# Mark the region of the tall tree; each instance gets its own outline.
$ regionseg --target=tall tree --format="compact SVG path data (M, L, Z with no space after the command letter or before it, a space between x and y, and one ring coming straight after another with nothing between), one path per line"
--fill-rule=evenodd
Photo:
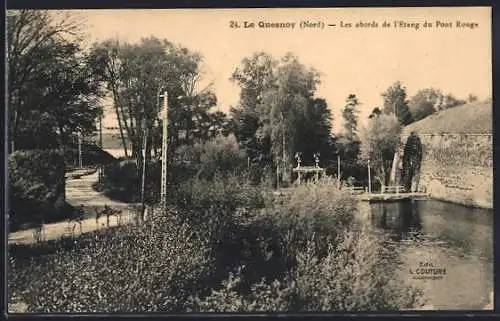
M321 158L327 160L332 159L335 153L334 139L332 135L332 121L333 117L330 109L325 99L321 98L315 98L310 100L302 119L297 125L297 136L296 151L301 153L310 157L316 152L320 152Z
M201 55L188 49L170 42L153 37L141 39L137 44L124 43L114 40L108 40L94 45L92 52L96 60L100 61L106 73L106 80L109 89L112 94L119 125L123 139L127 139L131 142L132 156L137 157L142 154L142 144L145 126L153 134L148 136L146 156L150 157L152 147L155 150L161 147L161 121L158 121L158 114L161 109L159 95L166 91L168 92L169 118L168 132L170 152L179 144L192 142L207 137L211 123L210 109L216 105L217 99L210 87L200 88L199 84L203 75L202 64L203 60Z
M384 185L388 185L390 170L394 156L399 144L400 140L401 127L398 120L394 115L384 115L384 114L370 120L367 125L361 132L361 151L360 155L362 160L366 162L369 160L379 182Z
M265 91L276 86L276 80L275 69L277 62L269 55L263 52L258 52L247 58L244 58L241 63L235 70L232 75L231 80L240 87L240 99L237 107L230 108L235 130L235 134L239 142L245 149L252 162L258 166L262 166L268 161L268 157L270 147L268 140L264 139L259 140L256 134L261 124L260 114L258 109L262 102L262 98Z
M69 14L60 15L42 10L9 11L7 21L8 94L10 149L56 147L69 142L76 131L89 132L95 130L95 122L98 110L96 105L99 94L99 85L100 77L92 67L92 61L77 44L81 38L79 31L80 23L75 17Z
M290 181L292 158L295 152L324 152L325 156L331 153L332 146L331 127L331 114L324 99L314 97L319 79L319 73L315 70L302 65L297 58L291 54L287 54L281 60L276 60L264 53L257 53L250 58L244 59L241 67L237 68L234 77L241 88L239 108L234 108L232 112L236 119L236 130L238 139L246 148L248 154L280 169L282 176L286 181Z
M298 136L298 129L304 121L304 116L316 90L316 87L319 82L319 75L317 71L301 64L296 57L291 54L287 54L280 61L276 69L276 88L268 89L264 95L260 110L261 120L263 124L259 133L261 137L270 137L271 145L271 152L274 160L283 172L283 179L290 182L292 159L299 141L305 138Z
M412 122L412 117L408 107L406 88L402 85L400 81L397 81L385 91L382 95L384 102L383 106L383 110L385 114L395 114L396 117L401 125L405 126Z
M408 104L410 111L414 121L418 121L424 118L441 109L444 101L444 97L443 93L439 90L434 88L426 88L418 91L415 95L411 97Z
M358 115L359 111L358 108L359 104L360 104L355 94L350 94L346 100L346 104L343 109L344 127L346 132L346 136L352 141L356 140L358 133L357 134L358 120L359 116Z
M120 42L117 40L112 40L110 39L94 45L91 51L91 55L96 62L95 66L104 73L104 79L107 85L107 88L112 94L113 105L118 123L118 127L123 148L124 148L125 157L128 157L128 146L124 130L124 126L118 102L119 102L119 77L121 65L119 57L120 47Z
M421 164L423 155L422 146L421 140L415 132L412 132L405 143L403 155L403 166L402 181L406 191L411 191L412 185L416 188L418 188L418 180L420 172ZM416 182L417 184L411 184Z

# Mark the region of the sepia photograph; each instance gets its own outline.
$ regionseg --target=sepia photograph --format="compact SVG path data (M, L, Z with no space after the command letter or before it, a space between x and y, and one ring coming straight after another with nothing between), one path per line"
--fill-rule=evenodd
M173 9L6 10L7 139L8 280L8 313L231 313L272 312L377 313L416 311L481 311L494 309L492 78L492 7L447 7Z

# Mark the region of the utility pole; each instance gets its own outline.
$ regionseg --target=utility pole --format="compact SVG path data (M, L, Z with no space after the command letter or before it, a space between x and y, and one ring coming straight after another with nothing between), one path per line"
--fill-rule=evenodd
M340 183L341 177L341 164L340 155L337 155L338 169L338 179Z
M368 191L371 195L371 174L370 163L370 159L368 159Z
M81 131L78 131L78 165L80 169L83 167L82 156L82 135Z
M102 151L103 149L102 130L103 115L104 111L102 108L99 114L99 146ZM103 172L102 165L99 165L98 169L99 169L98 177L99 181L100 183L103 177Z
M285 178L286 170L286 163L285 144L285 133L284 120L284 116L282 110L281 112L281 116L282 134L282 153L283 163L282 165L283 169L283 173L282 177L283 179Z
M142 220L144 221L146 209L145 204L145 191L146 169L146 153L147 143L148 129L146 125L146 121L143 121L143 145L142 150L143 148L142 159L142 179L141 192L142 214Z
M99 115L99 145L101 149L103 148L103 144L102 131L103 113L102 111Z
M161 205L163 209L166 209L167 185L167 158L168 136L168 94L165 90L164 95L160 96L164 98L163 109L160 116L163 121L162 149L162 155L161 176Z

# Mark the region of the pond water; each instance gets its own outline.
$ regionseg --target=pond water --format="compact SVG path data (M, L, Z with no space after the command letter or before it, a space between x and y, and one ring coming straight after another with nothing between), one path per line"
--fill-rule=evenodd
M466 309L471 310L483 309L489 303L494 284L493 255L493 214L491 210L469 208L455 204L431 200L390 203L363 203L370 208L367 219L376 230L388 233L391 240L401 251L402 267L400 271L402 277L412 284L422 286L427 304L435 309L450 310Z

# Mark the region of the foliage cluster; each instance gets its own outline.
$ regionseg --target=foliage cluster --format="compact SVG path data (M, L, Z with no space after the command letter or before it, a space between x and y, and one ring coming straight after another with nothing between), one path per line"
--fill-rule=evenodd
M233 135L224 136L219 135L209 140L191 145L182 145L175 150L168 171L168 182L173 191L192 178L206 180L211 180L217 175L225 176L237 173L242 178L247 171L247 156L237 143ZM141 182L141 171L137 161L128 159L110 163L104 167L104 180L94 187L112 198L128 202L140 202ZM161 162L156 159L151 159L146 166L146 174L145 185L146 198L147 202L155 202L159 200L161 169Z
M257 234L254 252L260 253L258 263L248 259L255 258L255 254L243 260L211 294L205 297L197 296L192 298L192 311L212 311L236 312L247 311L376 311L415 307L423 303L420 299L420 289L409 287L397 279L397 250L387 247L383 238L367 230L356 223L356 202L350 197L340 192L333 183L323 182L318 185L314 184L302 186L292 193L288 202L275 201L257 214L247 228Z
M93 60L81 47L81 21L69 14L51 12L44 10L17 10L9 12L7 19L6 37L7 43L8 84L9 128L9 150L45 148L55 148L75 140L77 132L88 134L95 130L95 120L100 112L97 102L101 94L101 74L96 68Z
M9 221L13 227L26 223L36 223L47 222L58 219L62 215L67 214L68 207L65 202L65 162L63 154L57 150L27 150L23 151L17 151L9 156Z
M209 248L204 240L199 238L190 226L171 218L156 218L155 225L125 226L99 232L74 240L75 244L71 247L62 248L49 257L33 259L27 262L11 260L9 277L10 297L20 297L28 306L29 311L44 312L124 312L175 311L184 310L188 297L203 287L202 281L210 273L212 264Z
M303 164L312 160L305 157L312 157L313 153L320 152L322 161L330 159L334 153L334 148L332 136L331 111L323 98L316 96L317 87L320 82L320 75L318 71L301 63L298 58L291 54L287 54L280 59L276 59L262 51L243 60L233 73L232 80L241 88L239 105L231 110L235 134L240 144L246 151L254 168L263 169L260 174L262 179L271 171L279 176L279 180L287 183L291 183L291 169L293 165L293 157L298 151L304 155Z

